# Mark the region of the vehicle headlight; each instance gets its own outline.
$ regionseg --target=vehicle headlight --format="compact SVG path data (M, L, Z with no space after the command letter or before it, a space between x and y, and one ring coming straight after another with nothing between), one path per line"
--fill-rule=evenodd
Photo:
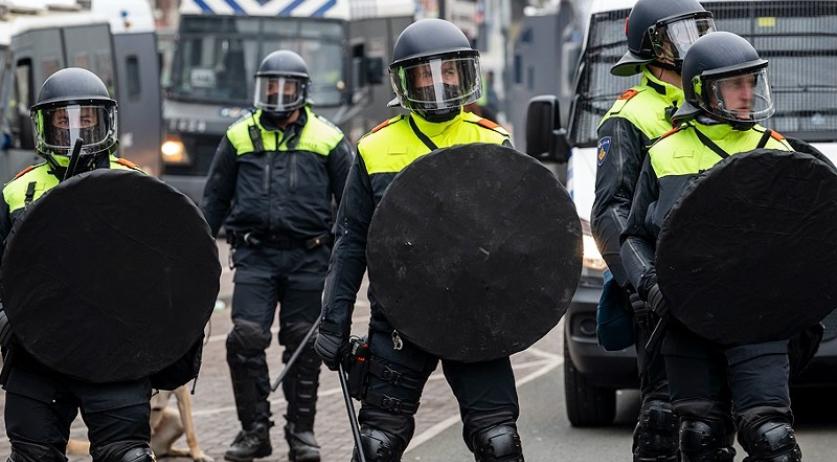
M599 271L603 271L607 266L598 249L594 238L589 235L585 234L582 236L583 246L583 267L589 269Z
M175 165L189 164L190 160L183 143L179 138L173 137L168 137L162 144L160 148L163 162L167 164L177 164Z

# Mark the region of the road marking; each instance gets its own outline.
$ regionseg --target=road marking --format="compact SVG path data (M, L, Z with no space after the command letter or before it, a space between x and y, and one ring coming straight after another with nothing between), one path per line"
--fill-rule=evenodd
M197 410L193 411L193 416L203 416L235 411L237 407L233 406L225 406L216 408ZM541 366L547 367L551 366L554 361L541 359L522 363L514 365L514 370L525 369ZM330 396L335 395L340 395L343 391L338 387L320 391L318 397ZM280 404L285 402L284 398L279 393L276 398L268 400L272 404ZM443 373L439 372L430 376L428 380L439 380L444 379ZM517 383L522 384L527 382L537 377L526 376ZM456 418L458 422L459 417L457 414ZM537 376L543 375L546 371ZM541 371L537 371L536 374Z
M422 433L413 438L411 442L405 451L405 454L410 451L438 435L460 421L460 415L456 414L434 425ZM539 355L546 356L555 357L555 359L551 359L542 367L536 371L516 381L516 387L519 387L548 373L563 363L563 358L551 354L540 350L536 353L534 348L530 348L529 351Z

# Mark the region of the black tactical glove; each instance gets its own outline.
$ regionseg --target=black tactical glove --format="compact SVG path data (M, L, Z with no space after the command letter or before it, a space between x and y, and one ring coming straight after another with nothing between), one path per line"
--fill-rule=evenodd
M338 369L340 363L344 362L350 351L350 343L346 337L332 333L320 330L318 334L314 345L314 349L328 369L335 371Z
M633 313L637 314L645 312L648 308L646 303L640 296L640 295L635 292L631 292L629 295L629 300Z
M647 303L649 308L656 314L661 317L666 316L669 310L668 304L660 289L658 284L655 282L648 291Z

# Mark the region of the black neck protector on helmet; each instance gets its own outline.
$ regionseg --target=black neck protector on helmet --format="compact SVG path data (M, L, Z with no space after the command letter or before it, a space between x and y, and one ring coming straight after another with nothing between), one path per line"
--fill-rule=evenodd
M452 120L459 115L461 111L461 107L452 108L443 110L422 111L418 110L414 111L418 114L424 119L430 122L436 123L440 123L445 122Z

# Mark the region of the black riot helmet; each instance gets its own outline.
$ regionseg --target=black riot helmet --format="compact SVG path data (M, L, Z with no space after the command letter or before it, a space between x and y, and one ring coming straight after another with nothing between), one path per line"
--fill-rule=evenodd
M254 106L281 119L287 118L294 111L304 106L308 98L308 92L310 81L307 65L301 56L290 50L279 50L271 53L263 59L255 76L256 80L254 99Z
M745 39L735 34L727 32L718 32L699 38L686 54L683 65L682 79L685 101L679 110L672 116L675 123L695 117L702 112L712 118L746 128L757 122L768 119L775 111L770 91L767 72L768 61L761 58L753 46Z
M450 22L440 19L423 19L410 25L402 31L395 43L392 62L389 67L391 81L396 97L389 106L399 105L431 121L442 121L451 119L459 113L461 107L479 99L481 93L480 84L479 53L471 47L469 40L461 30Z
M69 156L77 139L83 140L79 154L88 161L81 164L83 169L90 169L96 166L98 160L105 159L116 150L117 142L117 102L110 97L107 87L102 80L90 71L79 68L68 68L57 71L47 78L41 88L36 102L30 110L36 141L36 151L56 169L65 168L69 162Z
M611 69L612 74L620 76L628 76L640 73L640 65L652 63L679 72L683 56L694 41L706 34L715 30L714 20L711 13L705 10L698 0L638 0L631 11L626 23L626 33L629 51Z

